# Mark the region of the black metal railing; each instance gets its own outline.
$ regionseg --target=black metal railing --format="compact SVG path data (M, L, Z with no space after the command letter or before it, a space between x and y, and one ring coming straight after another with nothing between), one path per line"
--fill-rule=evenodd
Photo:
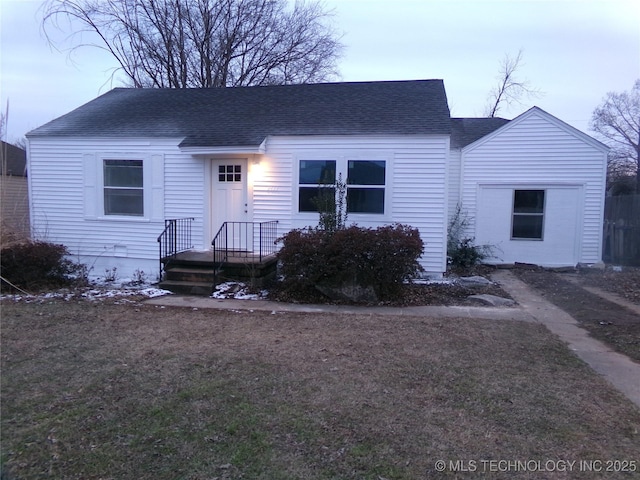
M267 222L224 222L212 241L213 257L216 275L223 263L227 262L231 258L262 262L265 258L276 253L276 241L278 237L277 227L279 221L269 221Z
M158 238L157 241L159 245L160 275L162 279L163 267L164 262L169 258L174 257L179 253L193 248L192 235L192 224L195 218L183 218L179 219L165 219L165 228Z

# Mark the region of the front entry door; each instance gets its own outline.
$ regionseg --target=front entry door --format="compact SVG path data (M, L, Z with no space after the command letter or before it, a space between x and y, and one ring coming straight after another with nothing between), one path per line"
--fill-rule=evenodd
M216 234L224 222L246 222L248 209L247 198L247 159L234 160L214 160L212 172L212 191L213 233Z

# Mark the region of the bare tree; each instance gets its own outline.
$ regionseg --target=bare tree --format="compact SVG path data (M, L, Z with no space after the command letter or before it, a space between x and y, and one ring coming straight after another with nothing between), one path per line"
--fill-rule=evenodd
M500 70L497 78L497 84L493 87L489 93L484 113L486 117L495 117L503 105L509 106L513 103L521 103L522 97L531 98L538 97L542 94L540 91L531 87L528 80L521 80L517 78L517 71L522 65L522 58L523 52L520 50L515 58L506 53L500 64Z
M304 83L328 80L336 74L336 65L342 46L330 24L331 13L324 10L319 1L296 2L292 9L287 8L287 0L48 0L43 11L43 25L46 33L53 26L64 30L78 28L69 36L74 49L88 45L106 49L115 59L134 87L164 87L171 88L236 86ZM81 37L89 32L95 40L86 44Z
M590 129L596 133L611 149L608 164L608 171L610 178L621 178L635 176L635 192L640 195L640 79L638 79L630 92L615 93L610 91L604 99L602 104L594 110L590 123Z

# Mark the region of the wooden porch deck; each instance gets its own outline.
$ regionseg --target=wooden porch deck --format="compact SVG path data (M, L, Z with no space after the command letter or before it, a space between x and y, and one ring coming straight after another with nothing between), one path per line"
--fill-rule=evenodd
M200 264L214 264L214 254L213 250L203 251L191 250L189 251L181 252L172 257L167 257L163 259L163 261L178 262L184 262ZM266 263L275 259L276 255L275 254L267 255L263 255L261 260L259 254L245 251L235 251L229 250L225 263L236 264L255 264Z

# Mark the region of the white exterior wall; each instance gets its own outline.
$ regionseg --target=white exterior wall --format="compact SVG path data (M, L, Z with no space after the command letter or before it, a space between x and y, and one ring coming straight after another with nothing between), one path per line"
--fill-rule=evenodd
M349 160L386 160L385 211L383 215L349 214L347 221L366 227L375 227L395 223L409 224L419 229L425 245L425 251L421 263L427 272L438 274L445 271L446 265L447 166L449 136L407 136L397 137L379 136L345 137L327 136L323 137L272 137L267 140L266 153L261 161L260 173L255 176L253 184L253 203L254 221L280 220L279 233L283 234L291 229L318 225L318 213L298 213L298 189L299 161L316 159L335 160L344 164Z
M66 245L74 258L92 268L92 276L104 276L106 269L117 268L118 278L130 277L135 270L143 270L150 280L158 276L158 237L164 228L164 218L194 217L192 236L195 248L209 248L213 229L211 197L212 155L191 155L178 150L179 139L33 138L29 140L29 180L32 229L35 238ZM399 222L417 227L426 245L421 263L429 273L442 273L446 266L446 233L448 136L368 137L275 137L267 139L265 155L216 154L215 158L248 158L248 220L259 222L279 220L278 232L280 236L290 229L318 225L317 213L297 213L298 163L301 159L323 159L343 161L362 159L386 160L385 215L350 215L348 221L362 226L373 227ZM117 217L103 215L102 159L143 159L145 181L145 217Z
M104 276L106 269L116 268L119 279L130 277L136 269L144 271L148 279L155 280L158 274L158 247L157 238L164 229L164 218L194 217L193 236L196 243L202 237L204 185L204 162L182 153L177 148L180 139L33 138L29 138L29 183L32 230L34 238L64 244L74 258L92 268L91 276ZM144 217L127 217L105 216L102 209L102 162L104 158L131 159L143 159L145 210Z
M476 238L478 244L491 244L497 246L495 263L525 262L546 265L570 265L578 262L593 263L601 260L603 209L605 189L606 147L541 110L534 108L500 129L462 150L462 184L461 197L463 208L470 220L469 235ZM510 240L513 189L546 189L544 240Z
M449 153L449 162L448 199L448 221L450 221L452 216L455 212L456 208L460 201L461 177L461 149L452 149Z

